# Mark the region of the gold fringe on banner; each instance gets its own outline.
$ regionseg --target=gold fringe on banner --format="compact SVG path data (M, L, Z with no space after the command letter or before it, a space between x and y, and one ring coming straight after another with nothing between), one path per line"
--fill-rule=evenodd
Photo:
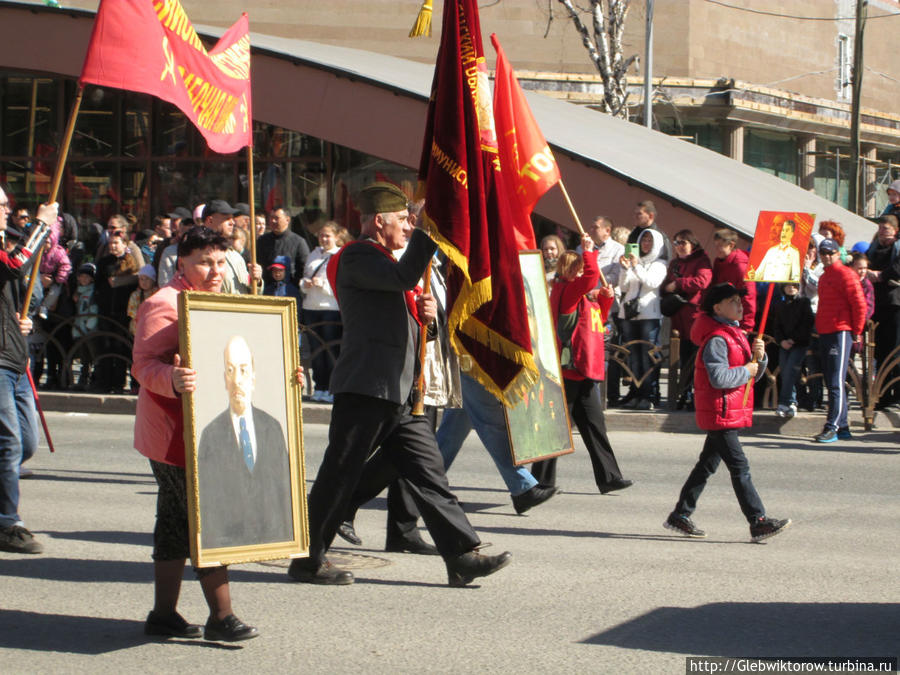
M409 34L410 38L423 36L430 37L432 33L431 27L432 21L432 0L424 0L420 9L415 23Z

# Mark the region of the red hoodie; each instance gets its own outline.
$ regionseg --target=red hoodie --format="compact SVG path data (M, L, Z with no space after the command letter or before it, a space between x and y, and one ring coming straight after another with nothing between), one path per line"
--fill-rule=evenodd
M749 255L744 251L735 249L724 259L714 259L713 264L713 274L710 286L722 283L731 283L739 289L747 289L747 294L742 298L743 312L743 317L740 323L740 328L746 331L752 331L755 324L756 300L756 288L754 283L749 283L744 282L749 262Z

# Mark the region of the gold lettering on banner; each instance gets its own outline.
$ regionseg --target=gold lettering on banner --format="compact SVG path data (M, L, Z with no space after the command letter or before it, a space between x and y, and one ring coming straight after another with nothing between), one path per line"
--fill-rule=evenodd
M177 81L175 73L175 67L174 54L173 54L167 37L163 35L162 46L166 62L159 81L164 81L167 75L170 75L172 80L173 85L177 86Z
M184 77L184 85L194 111L197 116L197 125L216 133L227 133L229 126L233 129L234 122L231 118L235 109L240 101L237 97L231 95L193 73L187 73Z
M434 142L432 144L431 155L439 167L460 184L462 187L467 188L467 172L454 160L450 157Z
M592 332L596 332L601 333L605 332L605 328L604 323L602 317L602 311L596 308L591 308L591 328Z
M201 53L206 54L206 50L191 23L179 0L157 0L154 6L158 19L164 28Z
M249 35L245 34L237 41L221 52L210 56L211 61L225 74L233 78L241 80L247 80L250 76L250 42Z
M522 178L528 178L536 182L542 178L541 174L553 172L555 167L555 160L549 147L545 145L542 150L534 154L524 166L520 169L519 173Z

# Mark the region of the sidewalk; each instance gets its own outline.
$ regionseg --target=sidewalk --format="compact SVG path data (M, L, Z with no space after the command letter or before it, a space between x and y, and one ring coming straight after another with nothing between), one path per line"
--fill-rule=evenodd
M657 410L651 411L637 411L617 409L608 409L606 413L607 428L612 431L637 431L683 433L701 433L696 426L693 412ZM75 413L122 414L134 415L137 397L129 395L112 395L46 391L39 394L44 411ZM811 436L820 432L824 423L824 412L800 412L796 417L789 419L778 418L772 411L757 411L754 415L754 431L763 434L778 434L786 436ZM331 405L304 400L302 410L304 422L314 424L329 424L331 415ZM900 428L900 413L892 411L877 413L875 422L878 429ZM858 408L851 404L850 422L853 433L864 433L862 416Z

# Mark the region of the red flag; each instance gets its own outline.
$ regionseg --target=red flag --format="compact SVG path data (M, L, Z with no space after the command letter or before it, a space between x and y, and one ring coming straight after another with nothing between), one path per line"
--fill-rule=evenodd
M80 80L81 85L88 83L150 94L174 104L195 124L212 150L221 153L230 153L252 144L249 25L246 13L232 26L211 51L207 52L178 0L157 1L151 0L102 0L95 21L92 35Z
M524 94L495 34L491 34L491 41L497 53L494 96L494 110L499 148L499 153L507 187L514 192L514 208L516 212L515 228L516 240L519 250L537 248L530 217L532 210L541 197L560 180L560 173L554 157L532 114Z
M526 311L523 283L513 233L513 220L499 162L488 75L480 34L476 0L445 0L441 43L436 65L419 174L418 196L426 198L421 220L450 261L447 301L451 341L460 358L461 367L505 403L514 404L537 378Z

